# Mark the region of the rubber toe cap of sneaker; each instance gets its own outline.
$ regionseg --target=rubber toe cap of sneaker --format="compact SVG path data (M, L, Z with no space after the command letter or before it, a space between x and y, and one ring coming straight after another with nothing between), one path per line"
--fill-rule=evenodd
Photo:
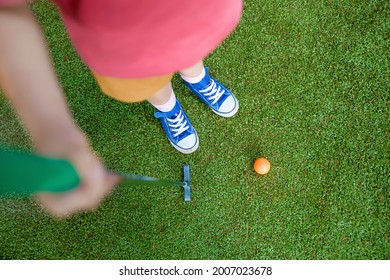
M227 116L228 117L234 115L237 111L238 107L238 103L234 96L231 95L226 98L226 99L221 105L218 111L222 114Z
M198 138L196 134L193 134L189 135L178 142L177 145L181 152L186 153L190 153L194 151L198 148L199 142Z

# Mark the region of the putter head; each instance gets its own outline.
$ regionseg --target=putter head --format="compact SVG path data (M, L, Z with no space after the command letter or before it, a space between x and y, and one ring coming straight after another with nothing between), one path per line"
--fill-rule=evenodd
M191 200L191 196L190 179L190 169L189 165L185 164L183 168L184 170L184 183L185 183L183 187L184 191L184 200L187 202Z

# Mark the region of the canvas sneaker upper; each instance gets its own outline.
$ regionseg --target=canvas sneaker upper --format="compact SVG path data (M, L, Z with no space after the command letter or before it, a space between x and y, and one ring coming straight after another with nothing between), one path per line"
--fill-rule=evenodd
M160 119L161 123L168 138L171 144L179 151L185 154L193 153L199 146L199 141L198 136L188 117L181 106L178 100L172 110L168 112L164 112L158 111L155 113L155 117Z
M239 106L238 100L236 98L223 84L219 82L215 79L209 76L209 71L207 67L205 67L206 73L205 77L201 81L197 83L190 83L184 80L184 82L189 89L195 94L217 114L224 117L230 117L237 113Z

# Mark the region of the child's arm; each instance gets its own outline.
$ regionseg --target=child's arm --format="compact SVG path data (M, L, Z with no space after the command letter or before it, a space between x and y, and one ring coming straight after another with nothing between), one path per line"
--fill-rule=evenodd
M0 84L6 95L10 100L26 126L36 145L39 147L41 142L45 141L46 137L54 134L53 132L69 131L72 135L75 129L69 113L61 90L51 64L41 32L32 14L27 6L13 6L5 8L0 8Z
M42 33L27 4L0 8L0 86L13 105L26 127L33 140L34 145L39 153L52 156L66 158L74 164L82 179L82 185L74 191L63 195L39 195L39 199L45 208L55 216L65 216L81 210L86 210L96 207L104 196L108 194L115 183L115 179L107 175L99 159L95 157L88 144L86 137L74 122L68 109L63 94L52 66Z

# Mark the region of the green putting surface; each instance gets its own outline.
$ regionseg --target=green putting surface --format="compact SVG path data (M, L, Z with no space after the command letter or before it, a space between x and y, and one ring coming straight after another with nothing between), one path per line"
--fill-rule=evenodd
M389 115L389 1L342 0L338 1L246 0L240 26L205 61L212 75L232 90L240 102L240 110L234 117L227 119L215 115L185 87L177 75L172 82L176 94L199 135L200 147L193 155L182 155L174 149L166 138L158 120L153 117L154 109L147 103L126 104L113 100L101 93L94 79L72 48L57 12L47 1L38 1L33 8L44 28L56 69L74 118L89 138L92 147L103 160L108 169L181 181L183 162L191 165L191 203L184 203L182 188L160 188L158 192L148 187L119 188L94 213L82 213L64 221L54 221L28 198L0 199L0 259L291 259L390 259L389 226L390 222L389 181L390 168ZM3 145L32 149L31 142L4 96L0 94L0 140ZM260 177L253 169L253 162L260 157L267 157L271 164L270 173Z

